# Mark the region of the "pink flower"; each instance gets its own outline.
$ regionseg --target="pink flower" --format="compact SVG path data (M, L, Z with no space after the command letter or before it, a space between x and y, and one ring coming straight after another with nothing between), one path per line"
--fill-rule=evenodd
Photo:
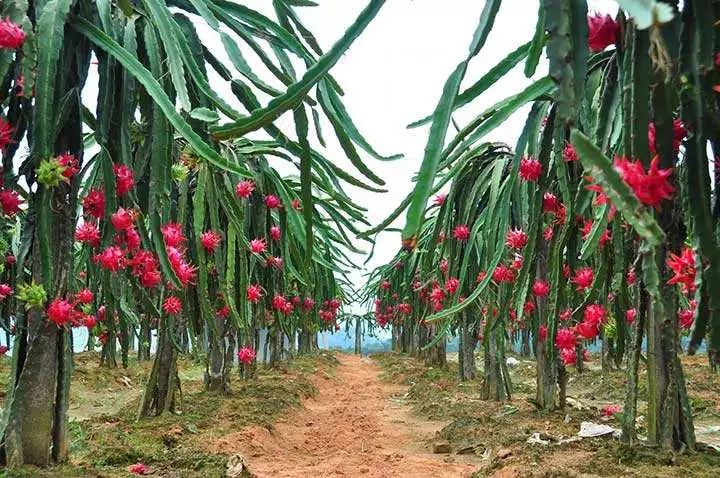
M3 212L6 216L11 217L17 213L21 211L20 206L23 202L19 195L20 194L13 190L3 189L0 192L0 206Z
M574 148L571 144L567 143L563 150L563 157L564 161L569 162L574 162L578 160L578 157L576 152Z
M222 237L217 231L210 230L201 234L200 242L203 248L209 253L213 253L222 241Z
M105 199L104 190L102 189L91 188L88 193L82 201L84 213L99 219L103 219L105 212Z
M133 226L134 218L131 210L127 210L121 207L116 212L111 215L111 222L114 228L119 231L125 230Z
M132 465L131 465L127 468L129 472L134 474L141 475L145 475L147 474L149 470L147 466L141 463L137 463Z
M540 177L542 173L542 165L536 158L526 157L521 159L519 170L519 177L525 181L532 182L537 182Z
M455 240L461 241L465 241L469 239L470 233L470 228L466 225L462 224L456 226L453 231L453 236Z
M281 232L280 227L276 226L272 226L270 229L270 236L272 240L276 241L280 241L281 237Z
M182 303L179 298L173 296L169 296L163 301L162 307L164 312L170 315L175 315L179 314L182 310Z
M267 208L272 209L276 209L281 207L281 202L279 198L273 195L266 195L264 199L264 202Z
M60 327L69 322L72 318L74 309L72 305L66 300L57 298L51 302L46 311L48 319Z
M252 303L256 303L259 302L263 295L261 286L254 284L250 284L247 288L246 292L247 300Z
M73 154L67 152L62 154L56 158L59 164L65 168L62 174L68 181L76 174L80 171L79 165L77 160Z
M588 267L584 267L577 270L574 276L570 281L576 285L576 290L581 292L586 290L591 287L594 279L594 270Z
M243 180L238 183L235 188L235 193L237 197L242 199L246 199L250 197L255 188L254 182L247 180Z
M506 238L506 245L514 249L520 249L524 248L527 243L528 239L527 234L523 231L519 229L512 229L507 232Z
M93 292L86 288L84 288L77 292L75 296L76 301L81 304L92 304L94 297Z
M259 254L265 252L267 246L266 245L265 239L260 238L262 239L254 239L250 241L250 249L252 253Z
M550 292L550 286L548 282L543 280L538 280L534 282L532 288L532 292L535 296L540 297L546 297Z
M5 300L8 296L12 295L13 291L12 287L9 284L5 283L0 283L0 300Z
M252 363L256 356L256 353L254 349L249 347L242 347L238 352L237 356L239 362L247 365L248 364Z
M127 165L121 164L114 164L113 169L116 181L116 193L118 196L122 196L131 190L134 186L134 178L133 171Z

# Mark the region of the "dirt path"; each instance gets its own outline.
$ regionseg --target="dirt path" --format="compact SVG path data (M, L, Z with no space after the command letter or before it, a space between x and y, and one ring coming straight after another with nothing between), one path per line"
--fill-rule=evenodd
M407 406L392 397L402 395L405 391L404 387L394 386L379 380L380 368L370 359L347 355L340 355L335 377L320 377L315 381L320 393L314 398L307 401L304 409L295 412L273 426L272 432L259 426L246 429L230 439L241 447L250 469L257 477L312 478L333 477L426 477L451 478L468 477L476 467L472 464L443 461L461 458L454 455L432 454L427 442L442 425L423 421L411 416Z

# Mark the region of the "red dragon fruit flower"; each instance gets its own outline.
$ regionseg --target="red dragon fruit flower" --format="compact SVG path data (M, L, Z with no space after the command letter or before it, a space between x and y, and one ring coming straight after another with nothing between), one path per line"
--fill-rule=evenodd
M554 214L559 208L561 204L559 200L556 195L550 192L545 192L543 196L543 203L542 201L543 212L550 213Z
M695 255L692 248L685 246L681 251L680 256L670 252L670 256L666 261L667 267L673 271L674 275L667 283L669 285L680 284L683 292L687 294L693 293L696 287L695 284L696 273L695 260Z
M21 211L20 206L24 203L20 197L19 193L13 190L6 189L2 189L0 192L0 206L4 214L9 217L13 216Z
M78 161L74 155L68 152L62 154L56 158L58 164L64 168L62 175L68 180L72 179L80 170L78 163Z
M0 20L0 48L14 50L21 48L25 40L25 33L21 27L21 26L13 22L8 17L4 20Z
M222 241L222 237L218 232L211 230L201 233L201 237L200 239L202 247L209 253L213 253Z
M88 330L92 330L95 326L97 324L97 320L95 316L91 315L85 315L83 318L83 324Z
M235 193L238 198L242 199L246 199L250 197L255 189L255 185L253 181L247 180L242 180L236 185L235 189Z
M83 222L76 230L75 235L75 239L79 242L90 245L92 247L97 247L100 243L100 232L97 225L87 222Z
M595 338L599 335L599 329L598 325L585 321L578 324L575 328L578 335L587 340L591 340Z
M537 182L542 174L542 165L539 160L530 157L526 157L521 159L519 170L519 175L522 180L529 182Z
M91 188L88 193L82 201L84 213L101 220L105 214L105 199L104 190L102 189Z
M250 248L251 252L256 254L260 254L266 251L267 246L265 241L266 240L261 238L259 239L254 239L250 241Z
M608 15L604 15L597 13L588 17L588 46L592 52L600 52L617 41L617 37L619 30L619 25L613 18Z
M127 262L126 260L125 253L119 246L107 246L97 257L97 261L101 267L111 272L116 272L125 268Z
M582 292L586 290L591 287L594 279L594 272L592 268L586 267L582 267L576 271L575 275L572 277L571 282L575 284L577 291Z
M314 299L308 297L303 300L302 307L305 312L308 312L314 309L315 303Z
M178 223L173 223L171 222L166 224L161 227L161 233L162 233L164 242L167 247L172 247L177 248L182 246L186 242L186 238L183 232L182 225Z
M693 324L695 315L695 311L691 309L683 309L678 312L678 321L681 328L686 329L690 329Z
M630 308L632 309L627 309L625 312L625 317L626 321L628 324L632 324L636 318L637 316L637 310L634 308Z
M246 292L247 300L252 303L258 303L263 295L262 288L258 285L252 284L248 286Z
M0 118L0 151L5 151L7 147L13 142L13 134L15 130L10 124L2 118Z
M145 465L142 463L135 463L137 464L130 465L127 469L130 473L138 475L145 475L149 472L149 468Z
M540 297L546 297L550 292L550 286L548 282L543 280L536 280L532 287L532 292L535 296Z
M673 119L673 139L672 144L674 153L677 154L683 141L687 135L687 130L680 119ZM649 149L651 154L655 155L657 154L656 147L656 127L654 123L650 123L648 126L648 133Z
M250 347L243 347L237 352L238 361L246 365L252 363L256 356L256 353L254 349Z
M570 329L566 328L562 328L557 330L555 343L556 347L561 350L568 349L574 349L576 345L577 341L574 333Z
M179 314L182 310L182 303L178 297L172 296L168 296L163 302L162 308L165 313L171 315L175 315Z
M12 287L9 284L5 283L0 283L0 300L3 300L12 295L13 291Z
M470 235L470 230L468 226L463 224L460 224L455 227L453 231L453 236L455 240L461 241L465 241L469 239Z
M502 283L509 283L513 282L515 278L515 274L512 268L510 268L504 265L498 265L493 272L492 277L493 281L499 284Z
M576 152L574 148L570 143L566 144L563 150L563 158L565 162L574 162L578 160L578 157Z
M524 248L528 241L527 233L518 228L509 230L506 236L506 245L514 249L520 249Z
M90 304L93 302L94 296L93 292L86 288L84 288L76 293L75 298L76 301L81 304Z
M577 361L577 356L575 348L564 348L560 349L561 357L563 364L567 366L570 365L575 365Z
M272 240L276 241L280 241L281 237L281 232L280 227L276 226L272 226L270 229L270 236Z
M118 231L123 231L132 227L134 222L134 215L132 211L120 207L116 212L111 215L111 222L114 228Z
M655 156L652 160L649 168L647 174L639 161L629 161L627 158L617 157L614 162L614 166L623 179L633 191L639 200L644 204L658 209L663 200L672 198L675 189L669 181L669 178L672 174L672 168L664 169L659 169L659 156Z
M132 169L123 164L113 164L113 170L116 181L116 193L118 196L122 196L134 188L134 177Z
M61 327L70 321L73 315L73 306L67 300L58 298L51 302L46 311L48 319L54 323L59 327Z
M266 195L264 199L264 202L267 208L272 209L277 209L281 207L281 202L279 198L277 196L273 195Z
M446 292L450 295L454 295L457 290L459 286L459 280L456 278L452 277L447 280L444 287Z
M447 194L445 194L441 193L441 194L436 195L434 199L434 204L437 206L442 206L446 200L447 198Z

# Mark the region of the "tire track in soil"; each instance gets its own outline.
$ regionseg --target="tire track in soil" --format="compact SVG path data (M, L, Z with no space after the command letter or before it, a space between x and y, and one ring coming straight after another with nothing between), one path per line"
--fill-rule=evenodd
M262 427L249 427L225 437L218 445L226 452L238 452L244 455L250 471L258 478L272 477L297 478L364 477L368 478L409 477L458 478L469 477L478 466L461 460L470 460L464 456L431 454L430 441L443 423L425 421L411 415L408 406L392 401L390 397L404 394L406 388L387 383L379 379L380 368L373 360L351 355L338 355L339 363L334 377L315 377L314 382L318 389L318 394L305 402L304 407L281 419L273 425L272 432ZM449 463L443 461L448 457L458 461Z

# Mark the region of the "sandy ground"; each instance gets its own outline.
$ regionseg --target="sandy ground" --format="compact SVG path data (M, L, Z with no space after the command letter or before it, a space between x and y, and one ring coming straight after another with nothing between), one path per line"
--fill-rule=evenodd
M379 378L380 368L370 359L347 355L338 355L340 362L334 377L319 377L314 381L320 392L305 403L305 407L287 416L268 429L261 427L249 427L226 437L216 444L226 452L242 453L252 473L259 478L268 477L301 478L344 477L431 477L444 478L469 477L478 466L455 461L464 457L432 453L432 439L443 423L434 423L414 418L402 398L406 388L386 383Z

